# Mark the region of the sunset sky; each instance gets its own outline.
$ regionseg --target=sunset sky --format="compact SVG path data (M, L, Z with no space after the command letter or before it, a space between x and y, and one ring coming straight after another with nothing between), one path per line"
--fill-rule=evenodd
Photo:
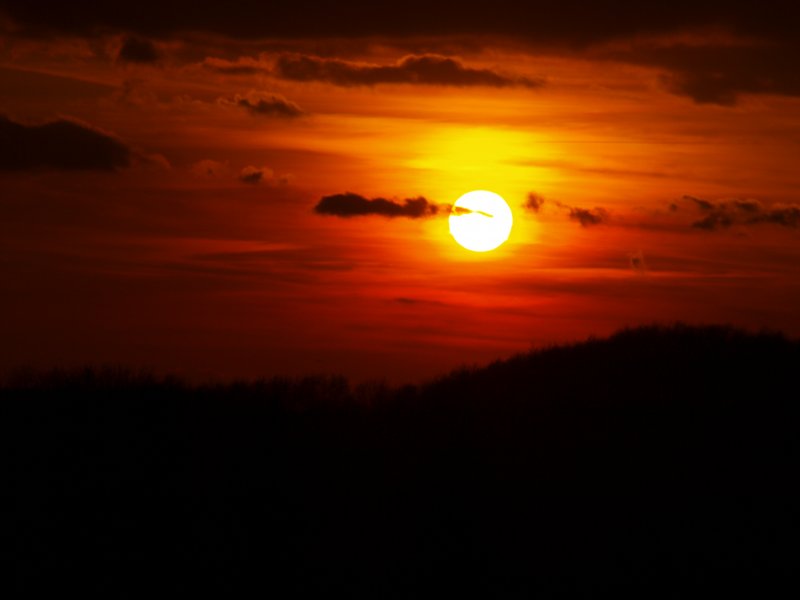
M621 327L657 322L726 323L800 336L800 37L792 3L673 2L669 3L552 1L436 3L318 2L159 2L117 3L0 1L0 370L116 364L178 374L196 380L338 372L357 380L384 378L393 383L417 382L463 364L481 364L535 347L607 334ZM463 194L479 188L505 197L515 216L510 240L495 251L474 254L455 243L448 230L449 207Z

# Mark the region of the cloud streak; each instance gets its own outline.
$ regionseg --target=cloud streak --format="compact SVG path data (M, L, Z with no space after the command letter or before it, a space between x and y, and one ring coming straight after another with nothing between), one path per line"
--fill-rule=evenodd
M252 75L270 73L270 68L257 60L247 57L241 57L237 60L233 61L212 57L207 57L202 63L203 67L209 70L226 75Z
M272 170L264 166L260 167L250 166L246 166L240 172L238 176L239 181L246 184L253 185L263 184L272 185L287 185L291 176L285 175L277 176Z
M534 192L530 192L528 195L523 207L524 208L533 212L538 213L540 212L546 200L540 195Z
M401 217L415 219L429 217L437 215L440 208L423 197L406 199L402 202L379 197L371 199L352 193L348 193L332 195L323 197L313 209L318 214L346 218L351 217L376 215L391 218Z
M44 168L70 170L98 170L109 171L130 166L133 156L131 149L119 139L81 123L63 119L39 125L27 125L15 122L0 114L0 170L11 171L22 171Z
M553 201L552 204L561 209L567 212L569 219L576 221L583 227L590 227L607 223L610 217L609 213L605 208L599 207L588 209L568 205L558 201ZM530 192L526 200L523 205L523 209L536 213L541 212L545 204L545 198L534 192Z
M241 182L252 185L256 185L262 182L265 178L270 178L273 174L264 168L259 168L251 166L243 168L238 177Z
M616 215L612 223L616 226L649 230L678 231L690 229L710 232L728 229L735 226L740 227L771 224L794 229L800 227L800 204L780 204L767 205L755 199L740 198L718 201L709 200L686 194L682 198L684 206L674 202L669 204L664 211L657 211L650 214L638 214ZM566 213L569 219L577 222L585 228L612 222L612 214L602 206L589 209L572 206L556 201L550 202ZM532 192L523 207L532 212L540 212L546 200Z
M223 98L219 101L223 104L232 105L245 110L251 115L259 117L270 117L290 119L300 117L306 114L297 104L277 94L272 94L261 92L251 91L245 95L237 94L232 100Z
M607 210L601 207L596 207L592 209L587 209L562 205L565 208L569 211L569 218L580 223L581 226L586 227L603 224L607 222L609 218L609 214Z
M735 199L727 201L715 202L701 199L691 196L684 196L685 200L692 201L704 216L692 223L692 228L709 231L729 228L735 225L773 224L789 228L797 228L800 224L800 205L794 204L776 204L768 207L756 200L750 199Z
M393 64L381 65L353 62L337 59L303 55L281 55L275 63L274 75L280 78L300 82L320 81L343 87L362 86L372 86L380 84L416 84L466 87L471 86L539 88L544 84L543 80L508 76L489 69L480 69L468 67L455 58L434 54L406 56Z
M156 64L161 60L162 55L156 45L151 41L146 39L133 36L128 36L124 40L117 57L118 61L126 63L151 64Z

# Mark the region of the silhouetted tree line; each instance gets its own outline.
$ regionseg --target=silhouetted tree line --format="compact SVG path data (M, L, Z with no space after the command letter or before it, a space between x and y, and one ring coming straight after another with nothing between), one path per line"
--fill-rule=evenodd
M775 333L750 334L732 328L675 326L623 330L609 338L530 352L480 368L464 368L424 385L394 388L378 383L351 386L342 377L279 378L194 387L173 379L109 368L50 373L18 372L0 390L4 455L3 485L13 504L8 531L16 592L75 591L116 597L158 593L257 593L275 598L322 597L417 598L421 597L552 598L635 596L641 598L721 597L732 592L772 598L782 587L797 593L798 375L800 344Z

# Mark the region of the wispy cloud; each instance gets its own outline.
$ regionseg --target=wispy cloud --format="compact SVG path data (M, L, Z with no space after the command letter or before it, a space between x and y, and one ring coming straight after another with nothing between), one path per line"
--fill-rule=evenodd
M245 110L253 116L264 117L270 117L290 119L302 116L306 113L295 103L287 99L280 95L254 91L251 91L245 95L236 95L231 99L223 98L218 101L224 105L232 105Z
M596 207L589 209L568 205L559 201L552 201L549 203L566 212L569 219L576 221L583 227L588 227L607 223L610 217L609 211L602 207ZM531 212L538 213L542 210L546 202L544 197L535 192L530 192L523 206L523 208Z

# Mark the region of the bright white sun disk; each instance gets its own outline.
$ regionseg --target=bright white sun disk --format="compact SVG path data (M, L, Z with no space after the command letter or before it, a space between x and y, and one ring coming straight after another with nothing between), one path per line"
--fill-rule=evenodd
M496 249L508 239L513 223L512 211L502 197L490 191L476 190L462 196L455 202L449 218L450 233L461 246L476 252L484 252Z

